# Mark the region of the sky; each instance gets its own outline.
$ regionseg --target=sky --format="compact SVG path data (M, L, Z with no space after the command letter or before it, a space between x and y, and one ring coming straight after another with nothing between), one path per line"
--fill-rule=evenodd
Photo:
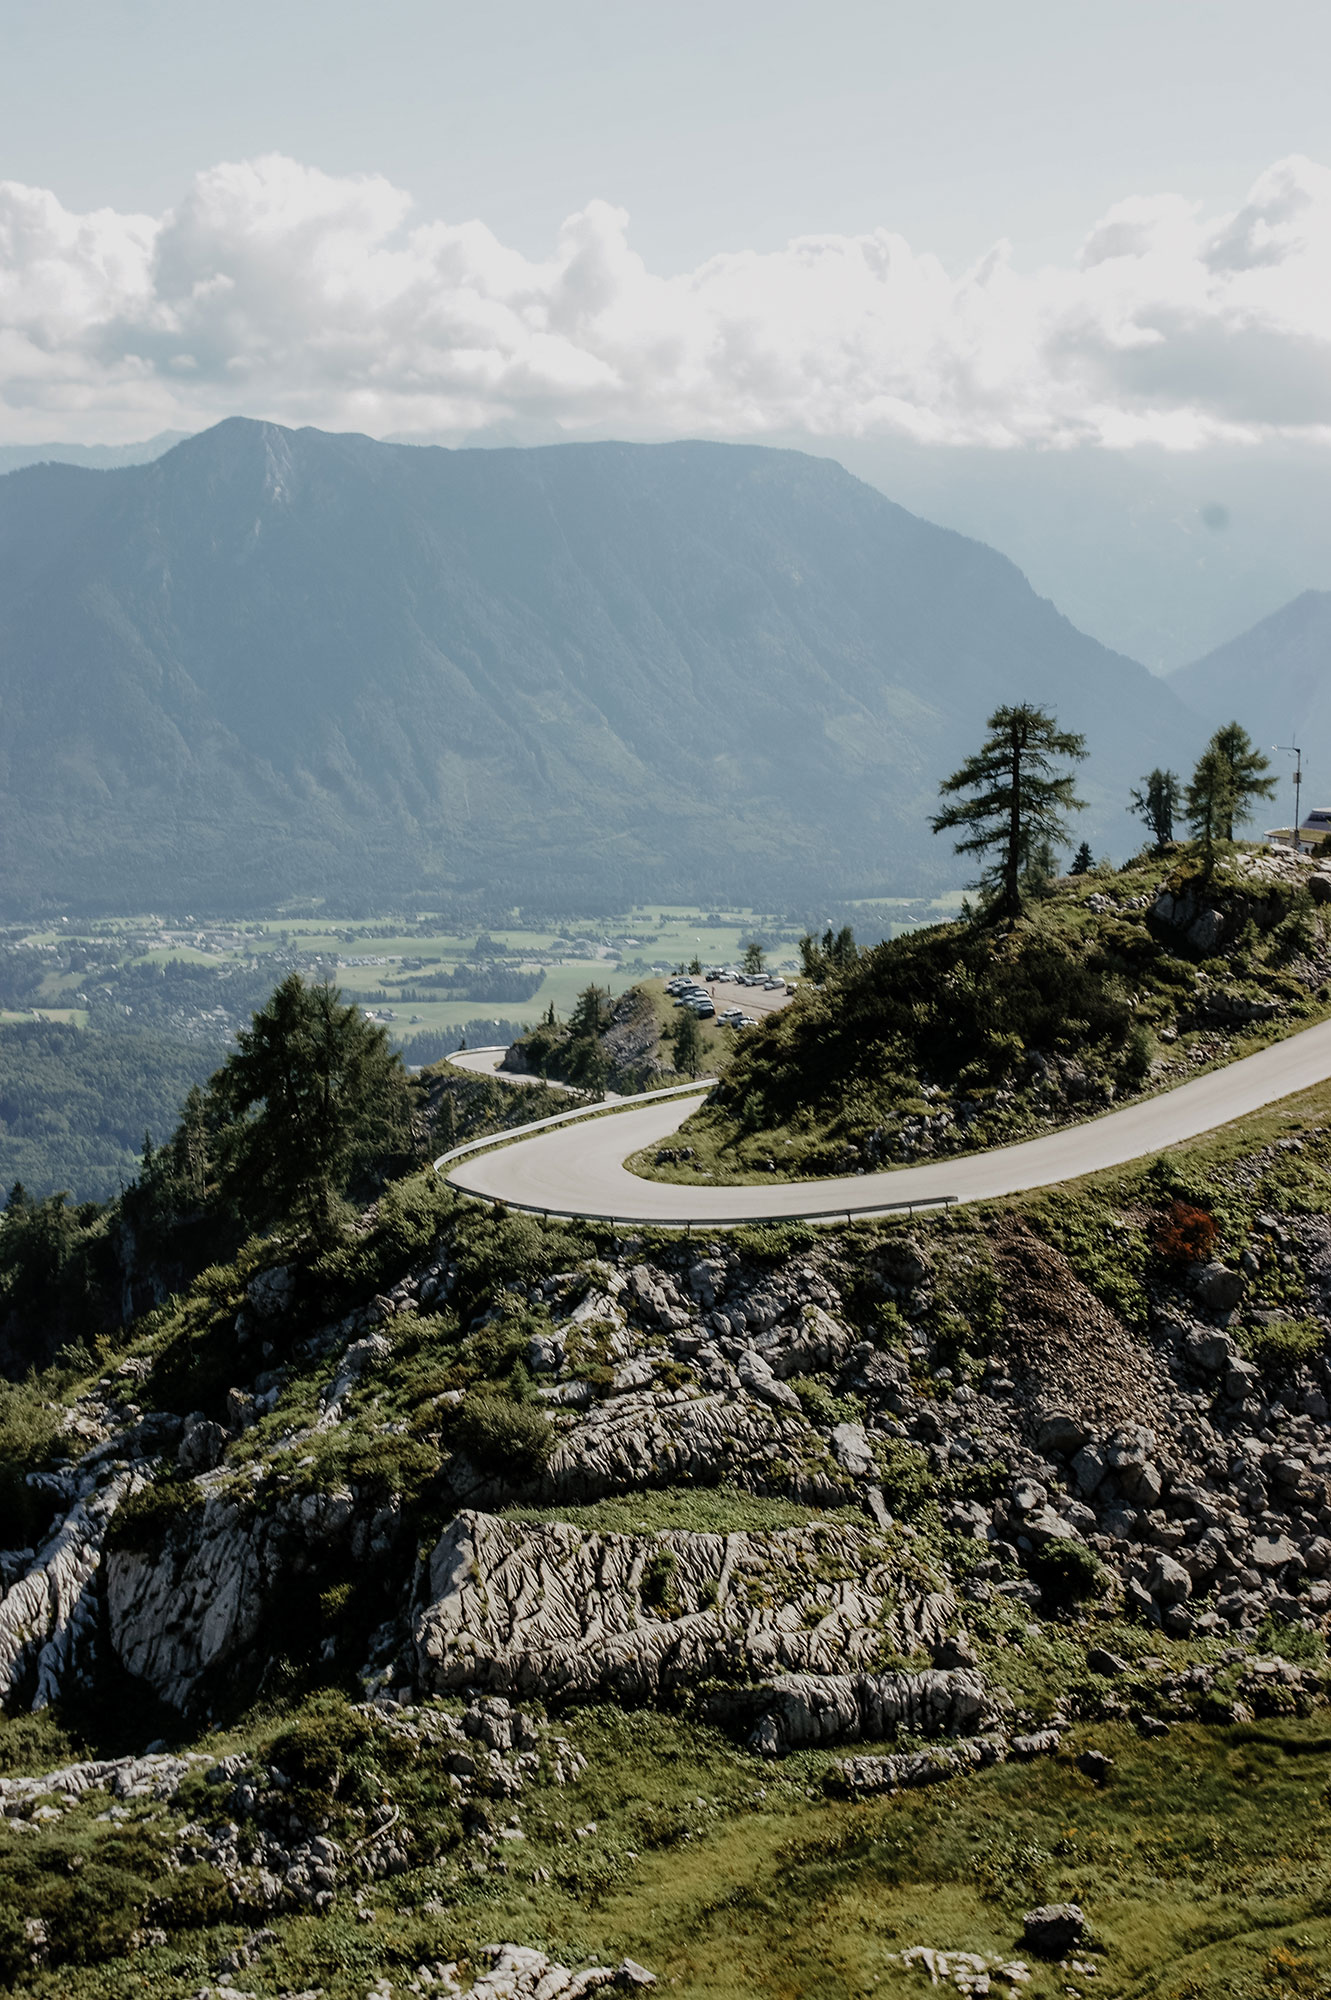
M129 441L238 414L451 443L699 435L794 443L837 453L883 484L895 471L955 515L987 480L1001 527L1010 492L1062 490L1052 457L1239 454L1254 466L1302 453L1286 514L1331 439L1331 15L1323 0L910 0L670 0L486 0L230 0L8 0L0 84L0 443ZM1293 582L1331 582L1331 548L1280 569L1273 531L1252 604ZM1244 502L1207 498L1207 474L1187 518L1219 507L1242 538ZM1013 530L1039 554L1038 505ZM962 470L1006 453L998 483ZM1116 488L1102 469L1087 474L1087 491ZM1163 649L1195 644L1196 620Z

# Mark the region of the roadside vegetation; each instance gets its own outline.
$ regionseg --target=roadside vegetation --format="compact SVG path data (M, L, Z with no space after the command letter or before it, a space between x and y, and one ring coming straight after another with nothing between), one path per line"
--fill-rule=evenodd
M504 1063L504 1069L559 1081L596 1099L608 1091L622 1096L726 1071L736 1040L732 1030L715 1019L700 1019L689 1010L675 1008L660 979L639 983L617 998L594 986L583 990L567 1022L559 1021L552 1007L541 1024L517 1040Z
M946 782L935 830L960 832L959 849L986 862L963 918L860 950L848 929L802 942L806 979L800 999L745 1037L714 1096L682 1129L684 1159L637 1158L635 1169L667 1179L749 1182L870 1171L1012 1142L1159 1090L1323 1017L1331 1000L1330 879L1237 842L1233 834L1272 788L1263 759L1234 727L1217 732L1186 789L1172 772L1152 771L1129 805L1155 835L1150 846L1120 868L1084 864L1059 878L1052 856L1078 803L1056 760L1082 757L1085 748L1039 710L999 710L982 750ZM1177 810L1197 835L1190 844L1173 839Z

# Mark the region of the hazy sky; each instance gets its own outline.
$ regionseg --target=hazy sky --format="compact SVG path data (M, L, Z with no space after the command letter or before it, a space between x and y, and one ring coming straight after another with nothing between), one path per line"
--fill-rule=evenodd
M894 436L956 444L1195 444L1331 426L1331 9L1294 0L914 1L671 0L671 5L319 0L9 0L0 94L0 439L129 438L237 412L385 432L528 437L581 433Z
M526 256L545 255L563 217L597 197L630 209L635 246L657 272L688 270L716 251L777 248L794 234L890 229L959 266L1009 236L1020 264L1070 258L1095 215L1126 196L1174 192L1216 209L1234 206L1273 159L1300 152L1331 164L1331 11L1322 0L893 0L472 0L227 0L7 0L0 86L0 176L52 189L69 209L166 210L200 167L277 151L336 175L377 172L414 195L421 213L457 223L477 216Z

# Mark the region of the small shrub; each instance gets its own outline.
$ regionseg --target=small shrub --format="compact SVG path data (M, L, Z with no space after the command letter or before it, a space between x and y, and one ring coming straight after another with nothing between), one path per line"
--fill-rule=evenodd
M172 1929L183 1930L219 1924L232 1916L235 1908L228 1880L219 1870L207 1864L200 1863L185 1869L172 1878L169 1893L153 1901L151 1912L156 1921Z
M1214 1253L1219 1236L1219 1229L1212 1215L1176 1196L1157 1228L1155 1238L1157 1250L1168 1263L1183 1265L1208 1261Z
M41 1469L53 1457L61 1437L56 1412L28 1385L0 1384L0 1520L6 1545L21 1546L38 1539L56 1510L51 1500L26 1482L27 1472Z
M1141 1084L1149 1073L1155 1050L1154 1038L1142 1022L1134 1022L1130 1027L1125 1038L1120 1064L1122 1075L1131 1084Z
M474 1332L463 1342L459 1358L462 1363L485 1381L498 1381L509 1375L517 1365L525 1365L529 1342L533 1334L550 1331L550 1319L520 1310L514 1313L503 1313Z
M454 1444L482 1471L523 1483L538 1477L552 1450L554 1435L548 1417L541 1406L514 1402L489 1391L471 1390L460 1407L453 1431Z
M883 1345L890 1349L904 1348L910 1341L913 1331L911 1324L899 1306L894 1301L883 1301L876 1308L878 1336Z
M1103 1586L1104 1569L1093 1551L1081 1543L1059 1538L1051 1541L1031 1553L1027 1560L1028 1570L1049 1604L1056 1608L1068 1608L1096 1596Z
M1242 1346L1250 1358L1262 1366L1276 1369L1295 1366L1319 1353L1323 1345L1323 1328L1317 1320L1309 1318L1291 1318L1270 1323L1243 1331L1240 1337Z
M887 1506L893 1513L908 1516L917 1511L931 1495L934 1489L934 1482L928 1459L923 1451L898 1439L889 1439L878 1445L882 1474L881 1486Z
M828 1427L844 1422L856 1423L862 1420L863 1410L855 1399L834 1396L825 1384L813 1377L795 1377L788 1384L797 1397L804 1414L812 1423Z
M111 1521L106 1540L107 1551L135 1552L154 1555L161 1551L172 1529L187 1520L190 1513L202 1506L202 1498L191 1481L167 1477L144 1487L119 1505Z
M342 1787L349 1771L371 1751L375 1740L372 1725L342 1702L330 1699L309 1710L270 1743L268 1761L287 1777L300 1804L311 1817L326 1812Z
M34 1713L20 1714L0 1719L0 1776L41 1773L76 1759L80 1753L77 1743L57 1721L50 1708Z
M667 1547L657 1548L644 1566L641 1583L641 1595L644 1605L660 1617L667 1618L677 1616L682 1608L676 1581L676 1559L673 1551Z
M350 1609L355 1587L349 1581L343 1581L323 1591L319 1598L319 1610L321 1621L326 1624L334 1624L343 1618Z
M819 1239L816 1231L805 1223L778 1223L760 1224L738 1228L731 1232L730 1243L740 1256L759 1262L782 1262L794 1257L805 1255L818 1244Z
M1319 1666L1326 1660L1326 1643L1321 1634L1268 1615L1258 1626L1254 1636L1256 1645L1260 1652L1278 1656L1296 1664Z

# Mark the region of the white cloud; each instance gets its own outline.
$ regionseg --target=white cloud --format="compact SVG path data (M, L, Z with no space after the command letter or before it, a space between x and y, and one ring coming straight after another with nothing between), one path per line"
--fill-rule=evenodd
M950 443L1198 443L1292 431L1331 431L1331 171L1302 157L1271 166L1236 213L1212 215L1174 195L1125 199L1093 225L1076 264L1021 273L1002 243L959 276L891 232L797 238L779 252L727 252L676 278L654 276L630 246L628 216L599 200L566 221L548 258L535 262L506 247L479 221L453 225L414 217L410 197L380 177L336 177L275 156L205 171L167 215L71 214L48 191L0 183L0 437L136 437L153 428L193 428L234 412L371 432L619 431L640 436L893 433Z

